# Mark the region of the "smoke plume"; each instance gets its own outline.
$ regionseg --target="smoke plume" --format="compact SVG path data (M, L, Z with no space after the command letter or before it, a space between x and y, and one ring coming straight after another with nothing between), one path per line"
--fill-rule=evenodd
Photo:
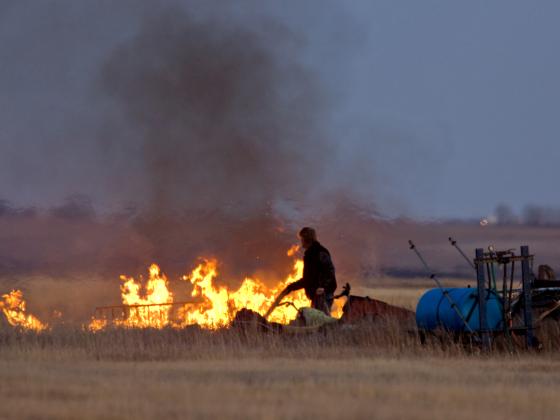
M295 36L276 22L238 22L218 18L196 19L176 9L146 19L136 35L115 49L103 66L100 82L101 87L116 103L129 135L110 140L117 143L112 149L123 152L122 176L127 177L126 159L138 155L142 158L143 176L130 179L132 190L145 190L148 210L160 215L175 209L219 210L248 217L262 214L286 202L308 202L326 189L322 182L324 171L329 165L329 146L318 122L325 112L324 99L315 78L299 61L302 54Z
M150 258L166 263L169 270L184 270L185 259L203 255L218 255L226 272L236 276L266 269L287 270L284 251L294 242L297 226L335 209L337 194L326 179L327 172L334 166L333 146L320 123L326 119L329 111L328 102L315 75L302 64L303 50L299 44L300 38L274 20L258 21L195 16L174 8L146 18L136 34L114 49L103 65L98 82L101 91L110 98L121 131L104 138L102 148L113 159L120 156L121 181L114 184L125 197L132 191L139 191L141 217L135 220L135 228L151 241L154 251ZM139 173L127 165L137 160L141 162Z

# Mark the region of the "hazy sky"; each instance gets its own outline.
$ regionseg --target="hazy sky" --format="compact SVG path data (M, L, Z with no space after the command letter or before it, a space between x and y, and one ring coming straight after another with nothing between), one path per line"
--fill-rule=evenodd
M186 2L184 9L195 16L216 15L250 26L265 16L289 28L299 47L300 59L322 88L328 111L321 114L322 134L334 144L335 160L325 178L371 198L383 213L393 217L402 214L423 218L476 217L488 214L499 202L520 209L528 203L560 207L560 195L556 193L557 164L560 153L560 57L558 53L560 3L550 0L532 2L519 0L481 1L349 1L238 2ZM148 2L88 2L70 1L3 1L0 6L0 196L20 204L50 205L75 192L90 194L98 205L115 206L114 185L134 167L141 171L141 163L132 161L123 168L121 162L100 156L98 139L110 131L111 118L105 118L113 111L96 88L101 66L114 48L134 34L143 18L164 7Z

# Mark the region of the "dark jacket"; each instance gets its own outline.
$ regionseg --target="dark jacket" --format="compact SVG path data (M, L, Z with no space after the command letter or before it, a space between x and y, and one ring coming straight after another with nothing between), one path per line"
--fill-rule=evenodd
M316 240L305 252L304 257L304 263L303 278L289 285L286 289L290 292L304 288L307 297L313 301L317 288L324 288L326 296L332 296L337 286L335 274L335 269L329 251Z

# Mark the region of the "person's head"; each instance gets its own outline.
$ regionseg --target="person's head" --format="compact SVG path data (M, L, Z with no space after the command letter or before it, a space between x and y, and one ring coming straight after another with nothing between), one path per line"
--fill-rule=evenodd
M301 244L304 249L306 249L310 247L312 243L316 241L317 239L316 231L313 228L309 227L305 227L300 230L300 231L298 235L301 241Z

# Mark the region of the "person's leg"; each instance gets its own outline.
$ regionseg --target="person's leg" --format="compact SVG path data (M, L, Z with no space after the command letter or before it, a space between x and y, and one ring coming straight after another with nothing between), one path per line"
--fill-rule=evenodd
M312 308L317 309L321 311L330 316L330 311L333 301L333 296L331 295L327 296L324 294L319 294L321 295L316 295L314 299L312 301Z
M326 305L327 313L329 316L331 313L332 307L334 300L334 295L332 294L327 294L326 297L325 301Z

